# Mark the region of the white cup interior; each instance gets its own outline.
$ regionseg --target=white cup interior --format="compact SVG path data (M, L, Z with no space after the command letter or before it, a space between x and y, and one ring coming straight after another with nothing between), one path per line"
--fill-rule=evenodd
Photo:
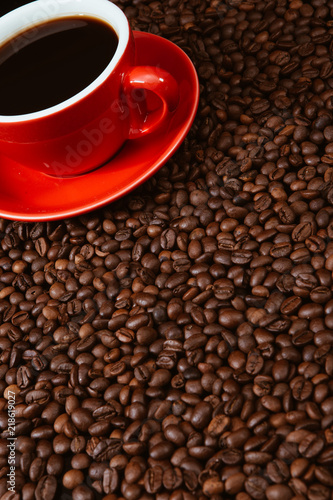
M22 33L27 32L27 39L29 36L29 30L36 35L36 28L38 31L38 25L54 20L67 17L80 16L87 16L99 19L110 25L114 30L118 37L118 43L117 48L110 62L103 72L88 86L83 90L72 97L56 105L41 111L22 115L4 116L0 115L0 122L5 123L24 121L31 120L52 114L61 110L76 102L92 92L96 88L109 76L123 55L129 39L129 25L126 17L120 9L108 0L37 0L10 12L0 18L0 47L4 45L9 41Z

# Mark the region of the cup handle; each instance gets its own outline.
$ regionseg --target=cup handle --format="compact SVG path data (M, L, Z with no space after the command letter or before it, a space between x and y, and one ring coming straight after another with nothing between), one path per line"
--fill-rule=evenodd
M152 132L157 128L161 126L165 120L169 118L171 113L176 109L179 101L179 87L174 77L166 71L160 68L152 66L136 66L129 70L124 79L123 84L123 88L128 102L130 115L130 121L131 125L128 138L133 139L137 138ZM152 91L161 99L162 104L157 110L147 113L143 111L142 101L146 98L136 93L136 89Z

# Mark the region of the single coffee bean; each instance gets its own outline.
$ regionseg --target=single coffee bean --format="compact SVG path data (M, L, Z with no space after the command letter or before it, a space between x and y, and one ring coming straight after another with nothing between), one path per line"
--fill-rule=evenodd
M147 469L147 470L144 477L144 482L145 488L148 493L154 494L158 492L162 486L163 470L161 467L158 466L153 468Z
M75 487L72 491L72 496L73 500L93 500L94 498L94 493L91 489L84 485L80 485Z
M267 489L268 487L268 482L263 478L259 476L253 476L248 478L245 482L245 489L246 491L249 495L257 500L260 500L265 498Z
M277 484L279 485L272 485L267 488L266 493L268 500L274 500L282 497L280 496L283 495L283 498L290 500L294 495L293 491L286 485L282 484Z
M52 475L48 475L40 478L37 485L35 492L35 498L38 500L45 500L49 499L51 500L55 498L56 498L57 482L56 477Z
M84 478L84 474L81 471L73 469L69 470L64 474L63 479L63 484L67 489L72 490L83 482Z

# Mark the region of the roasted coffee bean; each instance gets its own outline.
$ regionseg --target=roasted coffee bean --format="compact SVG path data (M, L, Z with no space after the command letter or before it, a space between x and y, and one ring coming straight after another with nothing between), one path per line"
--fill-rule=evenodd
M214 436L218 436L222 434L224 431L228 430L231 424L231 420L230 417L223 415L216 415L211 421L209 424L208 428L208 432Z
M72 496L73 500L93 500L94 498L94 493L91 489L84 485L80 485L75 487L72 491Z
M312 484L309 488L308 493L308 497L310 500L314 500L315 498L322 499L329 499L330 495L331 492L329 488L321 484L315 483L317 484Z
M245 474L241 472L230 475L226 480L225 483L225 490L227 494L231 495L235 495L243 491L246 478Z
M161 467L157 466L157 467L147 469L147 470L144 477L144 482L145 488L148 493L153 494L157 493L160 489L162 485L163 470Z
M37 485L35 492L35 498L38 500L46 500L56 498L57 482L56 477L52 475L48 475L40 478Z
M253 498L257 499L255 500L260 500L265 498L267 489L268 487L268 482L263 478L262 477L253 475L247 479L246 479L244 484L246 492Z
M300 454L306 458L311 458L316 456L320 454L324 447L324 440L315 434L307 433L309 434L303 438L299 445L299 450Z
M268 500L274 500L282 497L287 499L290 500L294 495L294 494L291 488L290 489L287 485L281 484L277 484L279 485L274 485L268 486L267 490L266 491L266 495Z
M288 466L282 460L276 459L271 462L267 464L267 472L269 479L275 483L279 483L278 484L287 482L289 478L290 474Z
M106 469L103 474L103 489L106 494L110 494L117 490L119 482L118 473L116 469L114 468L110 468L112 469Z
M88 441L86 449L87 454L97 462L102 462L106 460L110 460L114 456L118 454L121 448L121 441L115 438L106 439L102 439L94 437Z
M176 489L180 487L183 481L183 477L181 469L177 467L173 468L169 468L164 471L163 476L163 485L166 490L174 491Z
M71 414L71 418L74 424L79 431L86 432L88 429L94 422L93 418L91 414L88 409L82 408L78 408L73 410Z
M64 460L63 456L59 455L52 454L48 459L46 467L46 470L49 475L56 476L60 476L64 468Z
M67 489L72 490L76 487L83 483L84 478L84 474L79 470L71 469L66 472L63 477L63 484Z

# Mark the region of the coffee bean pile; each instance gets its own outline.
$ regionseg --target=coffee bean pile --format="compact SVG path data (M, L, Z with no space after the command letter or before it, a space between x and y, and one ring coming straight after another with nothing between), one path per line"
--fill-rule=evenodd
M111 500L305 500L333 500L333 100L333 0L209 0L126 1L119 3L135 29L158 34L178 44L194 61L200 80L200 105L192 130L178 152L149 182L124 199L101 210L69 220L36 224L1 220L0 281L0 497L4 500L100 499ZM8 397L14 393L16 398L16 493L7 492L8 458Z

